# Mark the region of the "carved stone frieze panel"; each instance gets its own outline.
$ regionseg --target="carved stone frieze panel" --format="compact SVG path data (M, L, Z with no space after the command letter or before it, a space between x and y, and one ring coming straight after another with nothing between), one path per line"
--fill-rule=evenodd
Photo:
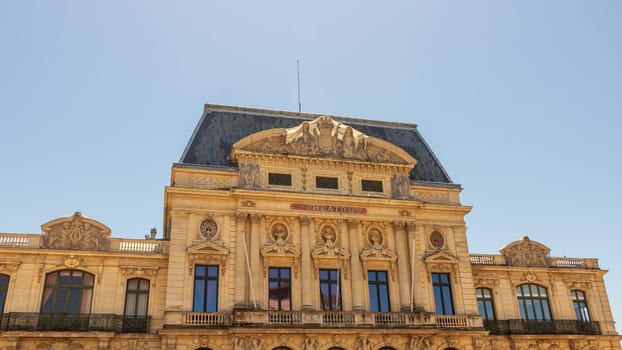
M367 136L351 127L338 122L327 116L321 116L312 121L305 121L297 126L285 129L272 129L250 135L233 145L233 158L236 158L236 152L241 150L262 153L282 155L295 155L307 157L327 157L339 159L369 161L398 164L415 164L416 160L401 149L383 140Z
M110 247L110 242L111 230L103 224L95 220L84 217L80 212L75 212L73 216L61 218L54 220L42 225L43 236L42 241L43 248L54 249L98 250L108 250Z
M261 177L259 168L258 164L250 162L246 162L239 165L239 179L238 186L244 188L261 188Z
M550 249L539 242L532 241L525 235L521 240L510 243L500 250L500 253L504 256L508 266L535 267L544 267L548 266L549 255Z

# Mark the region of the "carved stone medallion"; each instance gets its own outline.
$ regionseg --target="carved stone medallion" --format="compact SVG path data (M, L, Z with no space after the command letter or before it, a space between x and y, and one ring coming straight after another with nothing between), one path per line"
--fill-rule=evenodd
M216 222L214 220L210 219L205 219L200 225L200 232L201 236L208 240L212 240L216 237L218 230L218 226Z
M443 234L437 231L432 231L434 232L430 233L429 240L431 246L435 249L439 250L443 248L445 244L445 240Z

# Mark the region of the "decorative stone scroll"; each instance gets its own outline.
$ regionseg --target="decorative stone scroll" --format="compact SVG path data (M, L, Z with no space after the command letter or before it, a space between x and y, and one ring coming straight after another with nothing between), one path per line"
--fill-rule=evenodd
M247 136L233 145L233 158L237 159L236 155L237 151L247 151L283 155L294 155L310 157L326 157L353 160L371 161L414 166L417 161L405 151L383 140L365 135L351 127L338 122L328 116L321 116L312 121L306 121L295 127L284 129L269 129Z
M21 262L0 262L0 273L3 274L7 274L11 275L15 273L18 269L21 264Z
M504 256L508 266L535 267L544 267L548 266L549 255L550 249L544 245L538 242L532 241L526 235L522 239L511 243L502 248L499 252Z
M72 216L56 219L42 225L43 237L42 242L43 248L52 249L98 250L108 250L110 247L110 242L111 230L103 224L95 220L83 216L80 212L76 212Z

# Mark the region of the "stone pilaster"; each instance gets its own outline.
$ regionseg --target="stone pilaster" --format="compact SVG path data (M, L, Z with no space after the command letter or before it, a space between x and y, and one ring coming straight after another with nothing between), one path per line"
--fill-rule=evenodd
M410 268L411 258L409 252L409 246L408 239L405 228L405 223L401 222L394 222L393 227L396 243L396 252L398 256L397 264L398 263L399 288L400 298L400 309L405 311L410 310L411 306L411 272Z
M356 311L360 310L364 310L364 302L363 293L366 293L367 289L364 283L362 267L359 256L360 246L359 248L360 234L360 224L358 220L348 220L348 232L351 254L351 268L352 300L352 310Z

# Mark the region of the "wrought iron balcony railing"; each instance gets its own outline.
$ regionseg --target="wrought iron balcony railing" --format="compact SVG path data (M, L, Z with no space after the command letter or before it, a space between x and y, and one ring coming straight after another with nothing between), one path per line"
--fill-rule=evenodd
M484 320L484 326L491 334L496 335L525 334L568 334L591 335L601 335L599 323L594 321L589 322L574 320Z
M236 310L233 314L223 313L210 313L188 312L182 314L182 322L181 327L204 327L233 325L240 326L264 326L297 327L301 326L330 327L359 326L371 327L416 328L456 328L465 329L482 327L481 318L477 316L447 315L437 315L426 312L357 312L349 311L275 311L253 310ZM166 325L166 327L175 327L175 325Z
M1 331L72 331L77 332L98 331L122 333L148 333L150 316L144 317L126 316L110 314L55 314L11 312L2 315L0 326Z

